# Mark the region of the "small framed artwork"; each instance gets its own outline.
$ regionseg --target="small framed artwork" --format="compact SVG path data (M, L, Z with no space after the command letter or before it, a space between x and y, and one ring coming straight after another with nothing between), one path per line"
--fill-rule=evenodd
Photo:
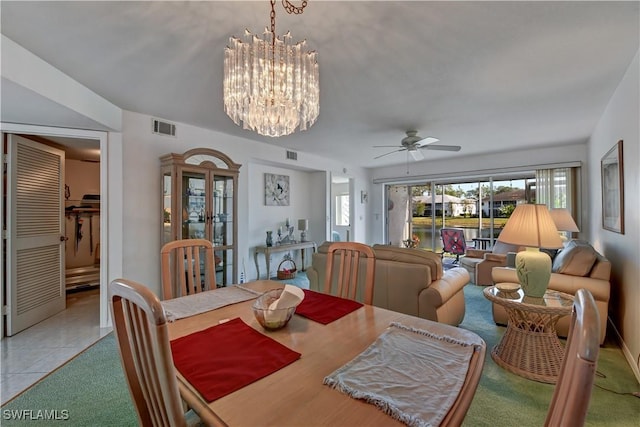
M601 163L602 197L602 214L603 228L618 233L624 234L624 185L623 162L623 141L619 140L602 158Z
M361 191L361 204L363 204L367 203L368 199L368 193L365 191Z
M270 206L290 206L290 197L289 176L265 173L265 205Z

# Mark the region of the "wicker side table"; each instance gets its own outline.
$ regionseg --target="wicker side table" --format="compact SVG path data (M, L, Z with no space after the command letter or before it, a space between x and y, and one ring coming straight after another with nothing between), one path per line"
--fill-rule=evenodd
M573 296L548 289L542 298L536 298L526 297L521 289L504 292L497 288L504 284L498 284L484 289L484 296L491 301L504 307L508 316L508 323L506 331L501 340L492 350L491 355L496 364L513 373L526 378L545 383L556 383L564 355L564 348L558 338L555 326L559 318L571 314L573 302Z

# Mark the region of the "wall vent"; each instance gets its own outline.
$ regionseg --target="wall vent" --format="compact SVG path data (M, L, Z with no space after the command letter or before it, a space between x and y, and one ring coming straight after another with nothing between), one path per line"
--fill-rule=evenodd
M291 160L297 160L297 152L292 151L288 150L286 152L286 159Z
M156 119L152 119L152 132L157 134L171 136L176 136L176 125L172 123L167 122Z

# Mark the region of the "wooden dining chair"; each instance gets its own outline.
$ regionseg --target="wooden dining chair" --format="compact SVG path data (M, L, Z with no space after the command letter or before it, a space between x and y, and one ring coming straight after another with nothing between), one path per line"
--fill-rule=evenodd
M193 409L185 412L181 398L172 357L168 334L167 322L163 308L157 296L146 286L126 279L116 279L110 283L108 288L113 327L117 342L125 375L138 417L140 426L183 426L200 425L200 419ZM204 405L199 412L204 413Z
M564 358L547 415L545 426L580 426L584 425L596 372L597 359L599 354L600 330L599 311L592 295L587 289L580 289L575 293L571 323L566 344Z
M354 300L357 298L358 286L361 282L364 286L364 290L363 303L371 305L373 301L373 296L375 273L375 254L373 250L370 246L364 244L353 242L334 242L328 247L324 289L325 294L332 294L332 284L335 280L337 285L335 295L341 297ZM361 261L364 262L365 271L363 277L360 276Z
M214 253L213 244L205 239L183 239L166 243L161 249L161 256L163 300L175 298L216 288Z

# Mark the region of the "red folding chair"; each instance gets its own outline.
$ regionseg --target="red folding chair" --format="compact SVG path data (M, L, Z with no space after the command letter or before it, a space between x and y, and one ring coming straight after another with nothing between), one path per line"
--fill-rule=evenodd
M448 253L456 255L456 259L454 263L459 263L459 256L465 254L467 246L464 236L464 230L459 228L441 228L441 235L443 246L443 254Z

